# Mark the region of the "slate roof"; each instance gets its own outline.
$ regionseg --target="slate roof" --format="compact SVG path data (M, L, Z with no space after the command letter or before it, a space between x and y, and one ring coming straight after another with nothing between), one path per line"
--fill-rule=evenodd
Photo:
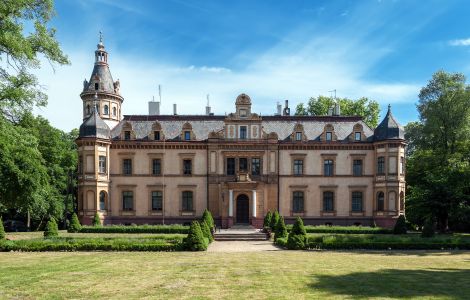
M108 126L100 117L97 111L95 105L94 111L82 124L79 129L79 138L86 137L90 137L106 139L110 139L110 130Z
M206 140L212 131L217 132L224 129L224 125L225 116L213 115L215 116L197 115L160 115L156 116L138 115L125 115L123 120L111 131L111 136L114 140L119 138L123 127L127 122L131 125L137 139L146 139L152 132L152 127L156 121L161 125L163 133L167 140L179 140L184 123L190 123L197 140ZM268 134L272 132L277 133L279 140L284 140L290 136L294 130L294 126L298 123L302 124L308 140L319 140L319 137L323 132L325 125L330 124L334 126L335 133L340 141L346 140L353 131L354 125L361 124L365 135L371 142L373 138L373 131L364 123L360 117L330 116L267 116L262 118L261 124L264 132Z
M87 85L85 86L83 91L91 91L95 92L94 82L93 78L97 75L100 79L100 84L102 88L99 90L105 92L114 93L114 87L113 82L114 82L108 65L103 63L96 63L94 66L93 70Z
M405 140L404 134L404 130L402 126L395 120L392 114L390 104L386 115L382 121L377 127L374 131L374 140L377 141L387 140L394 139L398 139Z

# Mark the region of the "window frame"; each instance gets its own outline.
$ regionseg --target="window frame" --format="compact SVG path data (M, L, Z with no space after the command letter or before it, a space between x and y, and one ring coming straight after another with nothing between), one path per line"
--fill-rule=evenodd
M163 194L162 190L154 190L150 192L151 211L162 211L163 209ZM154 201L158 203L159 200L160 202L160 207L158 210L158 205L153 205L155 204ZM160 199L157 199L157 197L160 197ZM158 194L159 192L159 196Z
M304 166L304 159L298 158L294 158L293 163L293 175L297 176L301 176L304 175L303 164ZM300 170L299 168L300 166Z
M125 190L126 191L122 191L121 196L122 194L122 210L125 211L134 211L134 193L133 191ZM131 204L129 208L126 204L130 204L125 202L127 201L125 200L129 200L130 197Z
M364 193L361 191L352 191L351 194L351 212L355 213L359 213L364 211ZM359 206L357 202L359 198L360 202L360 204ZM360 194L360 197L357 196ZM357 208L359 207L360 209ZM355 208L356 206L356 210Z
M184 212L193 212L194 210L194 193L195 192L186 190L181 192L182 201L181 204L181 210ZM190 202L187 201L191 200L190 201ZM190 198L189 196L190 194Z
M325 158L323 161L323 172L324 170L323 176L327 177L331 177L335 175L334 168L334 159L330 158Z
M238 168L239 172L246 172L250 171L248 169L248 158L246 157L241 157L239 158L238 159ZM240 162L245 161L244 165L245 167L246 168L242 169L242 163Z
M152 158L152 175L161 175L162 171L162 163L161 158ZM158 172L156 172L157 170L158 168Z
M305 210L305 193L306 192L297 190L292 192L292 212L295 213L303 213Z
M262 175L261 174L261 158L257 157L252 157L251 160L251 175L256 176ZM254 172L255 170L255 166L257 166L257 171L259 172Z
M385 193L381 191L378 191L376 195L376 211L380 212L384 212L385 210Z
M332 141L333 139L333 133L330 131L326 131L325 134L325 141Z
M357 131L354 133L354 141L362 141L362 133Z
M161 135L159 130L155 130L154 133L154 140L159 141L161 140Z
M191 131L187 130L185 130L184 133L184 140L186 141L190 141L191 139Z
M99 162L98 173L101 174L107 174L107 162L106 164L107 157L104 155L99 155Z
M363 159L353 158L353 173L352 171L353 176L363 176L363 165L364 161ZM357 168L360 167L359 172L357 172ZM361 163L357 165L356 162L360 162Z
M192 171L193 167L192 166L192 162L193 160L189 158L184 158L182 164L183 167L182 170L183 175L187 176L191 176L193 172Z
M385 175L385 156L381 156L377 157L377 174L380 175Z
M240 125L242 126L239 126L239 130L240 136L239 134L239 139L244 140L246 140L248 137L248 126L244 125Z
M131 131L129 130L124 130L124 140L128 141L131 140Z
M297 131L296 133L295 131L295 140L298 141L302 141L303 137L303 133L301 131Z
M331 213L331 212L335 212L335 192L333 191L328 190L322 192L322 212ZM324 205L328 202L325 201L331 201L331 209L330 209L329 205ZM326 195L330 195L331 193L331 198L326 198Z
M226 157L226 175L231 176L236 175L236 161L235 157ZM229 161L233 162L233 166L231 163L229 165Z
M132 175L133 168L132 164L132 159L130 158L123 158L122 161L122 174L125 175ZM126 164L126 163L128 163L127 167Z

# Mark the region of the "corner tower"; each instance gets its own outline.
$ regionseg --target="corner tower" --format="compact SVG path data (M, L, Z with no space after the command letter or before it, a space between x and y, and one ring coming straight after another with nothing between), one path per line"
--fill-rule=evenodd
M118 124L122 116L121 107L124 99L120 94L120 84L119 79L114 82L108 64L108 54L104 46L101 33L100 31L100 39L95 52L95 61L93 70L88 82L85 78L83 85L83 90L80 96L83 102L83 121L93 114L93 103L96 102L96 108L101 119L112 129ZM97 101L93 98L97 95Z

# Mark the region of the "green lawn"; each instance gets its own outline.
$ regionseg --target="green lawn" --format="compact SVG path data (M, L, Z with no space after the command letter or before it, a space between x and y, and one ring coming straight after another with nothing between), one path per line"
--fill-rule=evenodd
M132 233L133 234L125 233L69 233L62 229L59 233L59 237L80 238L127 238L131 239L148 238L157 238L166 239L179 238L183 238L187 236L187 234L158 234L144 233L140 234ZM10 232L6 233L6 238L13 240L19 240L34 239L43 238L43 231L38 231L36 232Z
M68 253L61 252L37 253L0 253L0 298L40 298L44 299L79 298L138 299L143 298L208 299L277 299L374 298L409 298L470 299L470 252L457 251L451 252L408 251L404 252L355 252L277 251L272 252L223 253L159 252L90 252Z

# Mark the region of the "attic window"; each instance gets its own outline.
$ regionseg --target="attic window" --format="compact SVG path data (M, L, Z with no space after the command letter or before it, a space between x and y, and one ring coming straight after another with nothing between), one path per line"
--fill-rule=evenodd
M361 132L355 132L355 141L361 141Z
M154 140L160 140L160 131L154 131Z
M94 86L95 86L95 90L98 90L99 88L99 83L95 83Z
M332 132L326 132L326 136L325 134L326 138L326 141L331 141L332 139Z
M189 140L191 140L191 132L189 131L185 131L184 134L184 139L188 141Z
M124 131L124 140L130 140L131 138L131 132L129 131Z
M302 132L296 132L296 133L295 137L296 141L301 141L302 139Z

